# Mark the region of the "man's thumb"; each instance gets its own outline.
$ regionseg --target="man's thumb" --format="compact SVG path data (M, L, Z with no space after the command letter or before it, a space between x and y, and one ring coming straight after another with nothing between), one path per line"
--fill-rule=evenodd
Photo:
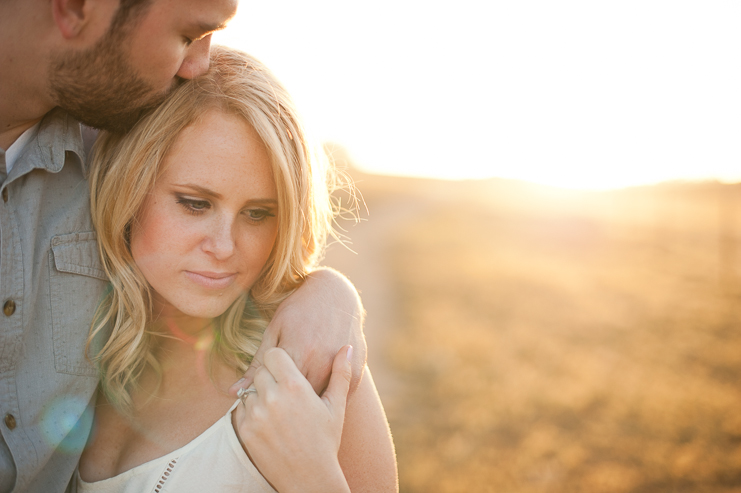
M345 408L352 374L352 370L350 361L352 357L353 348L350 344L340 349L334 359L330 380L328 385L322 396L322 398L333 411L336 416L340 415L344 417Z

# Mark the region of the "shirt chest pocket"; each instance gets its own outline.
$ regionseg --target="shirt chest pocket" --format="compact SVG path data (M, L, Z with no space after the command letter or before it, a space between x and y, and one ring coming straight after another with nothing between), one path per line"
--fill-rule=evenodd
M92 319L106 287L107 279L98 254L96 236L95 232L81 232L52 237L50 256L50 287L52 326L55 368L56 372L97 377L99 372L85 356L85 346Z

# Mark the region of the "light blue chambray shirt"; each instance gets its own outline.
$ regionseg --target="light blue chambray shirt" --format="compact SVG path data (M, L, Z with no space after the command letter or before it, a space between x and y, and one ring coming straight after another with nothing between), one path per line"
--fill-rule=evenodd
M106 278L100 262L89 210L89 194L80 124L60 109L54 109L42 119L36 135L21 152L0 190L0 334L0 491L52 493L64 491L77 463L92 423L92 401L98 381L97 369L85 359L84 348L93 314L106 285Z

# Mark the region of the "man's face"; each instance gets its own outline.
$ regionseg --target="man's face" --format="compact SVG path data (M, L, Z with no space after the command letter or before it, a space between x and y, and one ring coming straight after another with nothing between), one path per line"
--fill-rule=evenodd
M49 79L52 93L56 104L87 125L116 132L124 132L130 129L144 111L160 103L181 78L189 79L205 73L208 68L211 32L223 28L236 11L237 0L154 0L140 16L135 16L120 28L111 29L93 46L85 50L57 53L52 60Z

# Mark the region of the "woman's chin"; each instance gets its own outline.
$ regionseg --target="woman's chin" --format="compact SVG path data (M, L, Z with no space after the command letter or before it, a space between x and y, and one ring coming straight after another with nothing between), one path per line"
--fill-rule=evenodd
M196 306L187 308L182 311L184 315L189 316L194 318L207 319L212 319L218 317L226 312L230 304L222 307L207 306L205 307L200 307Z
M194 300L190 300L169 304L169 307L165 307L160 313L164 316L169 316L177 318L186 317L201 319L212 319L224 314L235 300L235 299L219 297L218 299Z

